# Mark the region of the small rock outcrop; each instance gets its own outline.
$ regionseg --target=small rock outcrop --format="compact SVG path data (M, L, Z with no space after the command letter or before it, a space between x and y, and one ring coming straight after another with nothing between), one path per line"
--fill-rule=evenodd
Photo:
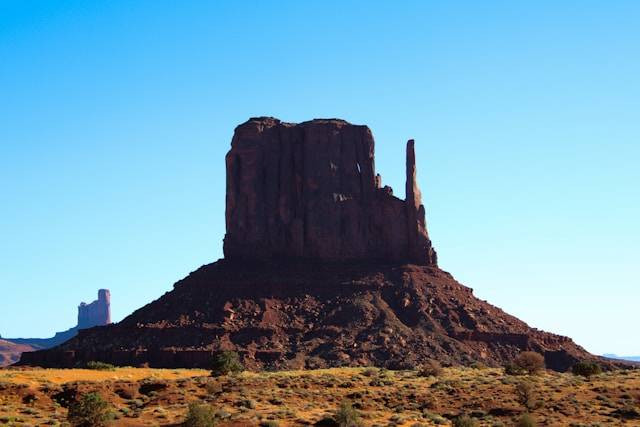
M413 139L407 143L406 201L395 197L390 187L382 187L380 175L375 172L374 141L370 128L335 119L318 119L298 124L285 123L273 118L253 118L236 128L231 148L226 157L227 176L225 259L304 259L318 261L370 261L379 260L427 265L437 265L436 254L427 233L425 213L416 179L416 169Z

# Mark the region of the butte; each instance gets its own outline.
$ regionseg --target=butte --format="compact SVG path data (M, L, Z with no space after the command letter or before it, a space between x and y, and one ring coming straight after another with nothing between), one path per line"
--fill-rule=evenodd
M146 363L153 367L208 367L214 354L222 350L237 350L248 368L289 369L372 365L393 368L412 368L428 359L436 359L446 365L463 365L479 362L496 367L513 359L520 351L531 350L543 354L548 368L564 371L579 360L596 358L568 338L538 330L473 295L473 290L457 282L450 274L438 268L436 252L429 237L417 181L413 139L406 146L406 200L395 197L375 171L374 140L370 128L335 119L318 119L296 124L265 117L251 119L237 127L226 160L226 234L224 240L224 259L201 267L174 285L174 289L115 324L81 330L76 337L55 348L23 354L20 364L67 368L92 360L134 366Z

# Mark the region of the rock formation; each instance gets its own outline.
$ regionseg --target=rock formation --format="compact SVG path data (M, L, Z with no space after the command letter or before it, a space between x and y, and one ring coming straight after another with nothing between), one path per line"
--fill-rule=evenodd
M100 289L98 292L98 299L88 304L82 302L78 308L78 318L77 329L83 329L90 328L96 326L103 326L111 323L110 304L110 291L106 289Z
M379 260L430 265L436 265L436 256L428 236L417 182L413 141L407 144L407 201L394 197L389 187L381 188L381 177L375 171L373 135L366 126L356 126L341 120L315 120L298 124L284 123L274 118L255 118L237 127L232 142L232 147L226 157L227 175L225 259L305 259L317 261L365 261Z
M542 353L549 368L565 370L578 360L595 358L568 338L539 331L473 295L472 290L455 281L450 274L441 270L427 233L425 213L417 183L414 141L408 141L406 155L406 200L393 197L391 188L383 186L374 166L374 141L369 128L334 119L292 124L269 118L255 118L237 127L226 159L227 179L225 259L202 267L174 285L174 289L116 324L79 331L78 336L56 348L24 354L21 363L48 366L71 366L94 359L121 365L148 364L159 367L208 367L216 351L230 349L239 352L248 367L296 368L350 365L373 365L393 367L413 367L431 357L448 364L468 364L476 361L498 367L525 349Z
M0 338L0 367L7 366L15 363L20 360L21 354L25 352L34 351L35 348L25 344L19 344L8 341Z
M56 332L54 336L49 338L9 338L3 339L8 343L16 345L14 353L19 357L20 353L35 350L52 348L61 344L76 336L79 330L100 326L111 324L110 307L110 290L101 288L98 292L98 299L89 304L82 302L78 307L78 321L77 325L67 330L60 332ZM18 360L15 357L12 363ZM6 344L7 349L9 344Z

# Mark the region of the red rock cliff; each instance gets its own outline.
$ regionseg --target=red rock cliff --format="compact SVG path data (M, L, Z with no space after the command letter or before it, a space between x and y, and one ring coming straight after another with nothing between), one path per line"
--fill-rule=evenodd
M225 258L234 259L303 258L319 261L346 261L380 260L428 265L437 265L437 259L426 229L425 214L416 180L416 170L413 139L407 144L407 201L394 197L390 187L382 188L380 176L376 174L374 160L374 141L370 128L335 119L318 119L298 124L285 123L273 118L253 118L236 128L231 149L226 157L227 176Z

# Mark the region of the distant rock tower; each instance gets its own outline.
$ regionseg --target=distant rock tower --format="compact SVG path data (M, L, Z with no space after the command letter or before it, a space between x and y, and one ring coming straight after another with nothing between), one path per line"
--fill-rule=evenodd
M100 289L98 292L98 299L89 304L82 302L78 307L78 322L77 329L83 329L90 328L96 326L101 326L111 324L110 301L110 291L107 289Z

